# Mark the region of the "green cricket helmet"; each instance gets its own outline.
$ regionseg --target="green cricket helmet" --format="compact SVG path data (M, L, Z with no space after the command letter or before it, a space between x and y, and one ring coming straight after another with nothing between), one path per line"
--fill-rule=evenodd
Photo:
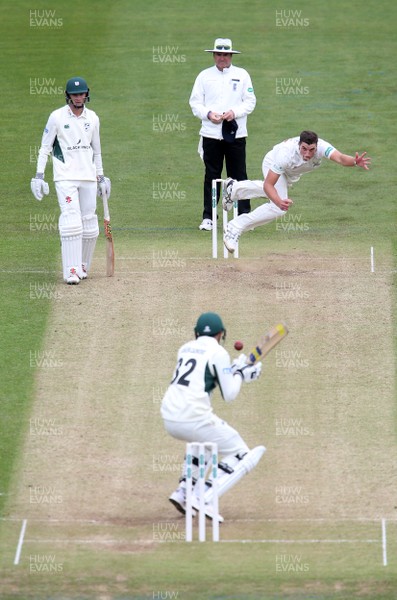
M221 332L224 332L223 338L226 334L226 330L223 324L222 320L218 314L212 312L202 313L198 319L194 330L197 337L204 336L214 336Z
M86 97L85 102L89 102L90 99L89 94L89 89L87 83L83 78L79 77L75 77L69 79L66 84L65 94L66 98L66 102L69 103L70 99L70 95L82 93L86 93Z

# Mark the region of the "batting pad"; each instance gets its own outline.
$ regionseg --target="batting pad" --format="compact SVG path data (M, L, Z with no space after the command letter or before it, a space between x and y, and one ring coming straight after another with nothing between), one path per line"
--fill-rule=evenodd
M62 255L63 275L65 281L69 275L71 268L75 268L79 276L81 275L82 255L82 240L83 228L80 214L77 211L72 210L61 213L59 220L59 229L61 240Z
M231 473L227 473L219 479L218 486L218 496L221 496L238 482L243 476L247 474L256 466L266 450L265 446L258 446L251 450L240 460L235 468ZM205 502L212 502L213 491L212 487L204 494Z
M99 235L99 231L98 220L97 215L93 214L89 214L82 217L83 234L82 235L82 261L85 265L86 271L88 273L90 268L92 259L94 252L97 239Z

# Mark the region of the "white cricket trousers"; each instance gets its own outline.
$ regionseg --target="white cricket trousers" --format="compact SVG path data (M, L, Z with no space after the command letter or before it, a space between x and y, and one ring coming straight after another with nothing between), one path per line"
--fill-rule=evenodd
M222 419L214 414L200 421L184 422L179 422L164 420L164 426L168 433L173 437L180 440L188 442L209 442L217 444L219 456L235 456L238 454L244 454L249 451L249 448L237 431Z
M230 221L229 224L241 234L247 231L270 222L280 217L284 216L286 212L277 207L271 200L254 209L251 213L242 214ZM232 200L239 199L237 200L259 198L266 198L263 186L265 181L253 180L236 181L233 185L231 197ZM283 199L288 198L288 186L287 181L284 175L280 175L275 187L279 195ZM264 180L266 177L269 168L263 167Z

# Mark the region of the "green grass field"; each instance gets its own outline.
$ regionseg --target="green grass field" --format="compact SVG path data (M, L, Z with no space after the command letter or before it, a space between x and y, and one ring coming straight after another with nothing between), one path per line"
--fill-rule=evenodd
M133 0L38 3L5 1L0 5L3 87L2 136L3 148L1 264L0 575L0 599L114 600L172 598L183 600L316 600L366 598L385 600L397 597L396 415L395 404L396 263L394 145L396 134L396 6L385 2L287 2L232 1L223 5ZM233 62L250 70L258 103L249 119L248 172L251 179L260 179L263 154L280 140L311 128L346 154L366 150L372 158L372 170L344 169L328 162L290 192L295 204L286 218L242 237L239 260L212 260L210 235L197 229L201 220L203 167L197 153L199 124L187 103L196 74L211 64L211 56L203 52L219 36L228 36L242 53ZM159 414L160 403L174 366L176 350L191 334L196 317L204 310L220 311L228 329L227 350L236 338L250 344L262 329L281 319L289 324L290 336L267 359L261 381L246 387L233 405L225 406L215 394L214 410L237 428L251 447L263 443L268 449L255 471L221 499L221 544L184 543L184 522L166 501L178 478L183 447L165 434ZM75 74L87 78L91 91L90 107L100 115L104 171L112 180L111 212L116 252L116 276L106 279L103 235L98 242L91 279L74 288L61 282L57 202L49 163L50 196L39 203L29 193L42 131L50 111L62 105L65 81ZM18 543L24 521L27 527L17 561ZM374 248L375 270L371 273L370 248Z

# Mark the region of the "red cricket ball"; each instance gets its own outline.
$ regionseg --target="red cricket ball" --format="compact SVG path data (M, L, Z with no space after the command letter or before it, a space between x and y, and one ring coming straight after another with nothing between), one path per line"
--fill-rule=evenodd
M244 343L240 341L236 341L234 344L234 346L235 350L240 351L242 350L244 346L243 344Z

